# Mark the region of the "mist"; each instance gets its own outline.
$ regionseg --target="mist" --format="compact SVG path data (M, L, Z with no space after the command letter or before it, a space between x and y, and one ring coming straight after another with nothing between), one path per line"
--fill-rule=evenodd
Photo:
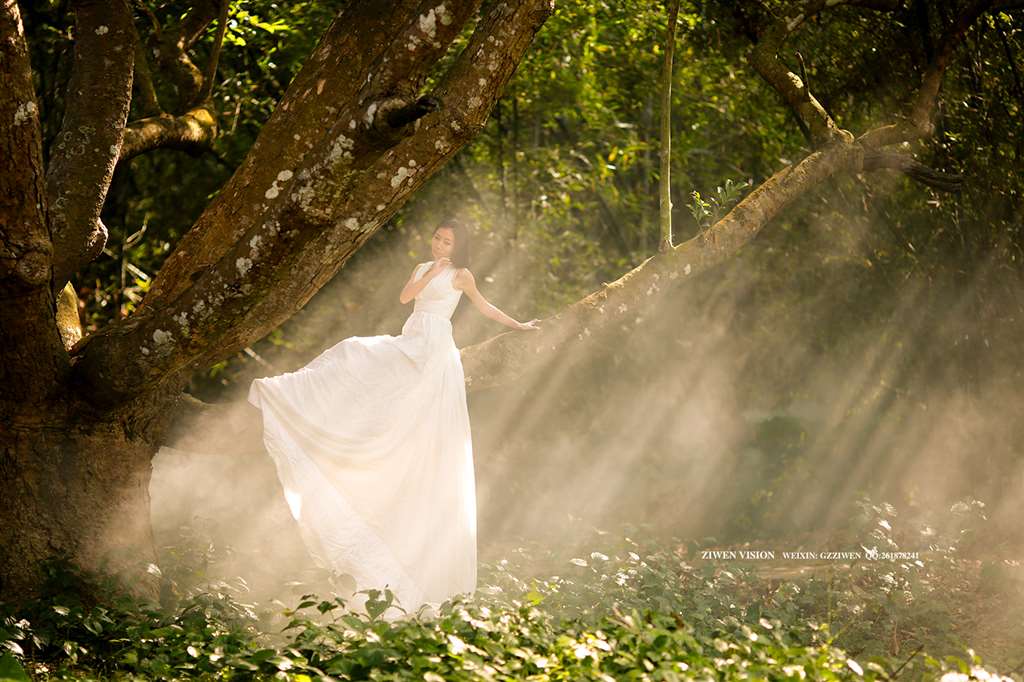
M522 542L590 551L593 535L640 527L646 535L714 547L828 551L861 550L877 544L856 520L865 503L887 505L900 549L930 560L929 529L949 521L951 510L980 511L987 520L975 547L977 558L1005 560L1021 555L1024 480L1020 339L1024 290L1016 277L982 265L966 281L936 281L923 276L890 281L869 258L885 226L836 199L828 212L804 215L803 247L787 251L782 228L770 227L732 262L664 292L626 325L581 338L509 385L468 393L476 469L480 561L496 562ZM404 223L381 232L300 313L282 327L282 339L267 339L218 378L224 387L195 382L195 392L226 406L223 418L199 432L188 428L188 448L170 441L154 460L152 493L154 533L163 552L190 533L231 549L207 565L210 576L245 576L251 589L276 598L286 584L323 579L305 554L260 437L259 414L244 399L251 378L296 370L345 336L397 335L412 306L400 306L397 295L415 264L430 259L429 241L438 207ZM599 272L581 276L576 293L553 295L541 244L510 241L506 223L469 206L481 226L475 238L473 270L483 295L516 319L544 318L601 283ZM507 330L480 315L464 296L452 320L457 346L465 347ZM587 272L584 260L572 272Z

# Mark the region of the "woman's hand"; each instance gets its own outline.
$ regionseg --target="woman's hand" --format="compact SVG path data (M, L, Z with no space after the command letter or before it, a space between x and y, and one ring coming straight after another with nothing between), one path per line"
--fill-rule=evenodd
M427 276L434 277L444 270L447 266L451 264L451 259L447 257L443 257L437 260L436 260L427 274Z
M521 323L517 330L526 331L532 330L535 331L539 331L539 325L540 319L533 319L525 323Z

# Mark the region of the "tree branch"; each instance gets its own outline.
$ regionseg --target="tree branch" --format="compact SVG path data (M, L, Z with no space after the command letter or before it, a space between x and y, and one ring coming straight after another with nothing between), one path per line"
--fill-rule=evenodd
M204 103L211 98L218 65L219 58L226 29L229 5L230 0L221 0L220 5L220 13L218 19L218 27L212 52L209 59L204 77L204 84L198 100Z
M860 137L858 141L866 147L880 147L929 137L935 132L932 117L937 101L942 79L956 49L962 42L967 31L982 14L994 6L993 0L974 0L945 31L940 41L932 61L922 75L921 84L915 95L905 118L899 122L873 129Z
M604 330L634 324L640 320L651 300L674 282L706 271L725 261L751 240L783 209L815 187L837 175L860 171L863 166L863 152L856 144L839 144L811 154L798 163L786 167L767 179L711 228L666 252L650 257L616 281L591 294L544 321L539 331L526 334L508 332L461 350L467 389L476 390L505 384L559 356L567 345L583 340Z
M134 91L139 101L140 110L143 117L157 116L163 113L154 86L145 48L136 29L135 36Z
M410 117L404 87L421 81L477 7L475 0L461 3L421 3L419 15L409 7L403 30L382 46L378 30L365 30L375 24L394 25L376 3L356 3L331 29L306 66L313 77L300 73L251 151L250 156L176 250L158 276L153 288L134 316L85 339L76 348L76 374L93 386L95 399L114 403L168 376L176 376L259 339L303 305L428 176L470 138L469 131L480 126L543 18L548 3L535 0L498 3L478 26L468 49L457 61L446 82L458 91L441 89L437 97L447 109L429 114L429 100L419 100L420 112ZM403 124L401 142L391 147L381 144L379 117ZM457 119L465 131L460 141L437 144L438 135ZM322 130L325 135L304 140L301 133ZM319 121L296 123L326 109ZM402 69L411 48L419 54ZM402 168L388 175L388 169L395 161ZM337 50L348 41L350 52ZM328 77L340 87L328 88ZM337 59L345 68L331 68Z
M818 148L835 141L848 142L853 140L851 133L839 128L820 103L811 93L806 78L802 78L784 66L778 55L786 38L810 16L817 14L827 5L832 5L825 0L808 0L794 16L782 16L776 19L760 38L748 58L755 69L784 99L809 131L812 144ZM803 70L803 57L800 61Z
M99 218L119 152L131 97L135 44L135 33L131 11L123 0L77 0L73 4L75 15L75 40L73 73L69 82L63 124L53 146L47 173L47 183L54 254L52 288L55 296L78 269L96 257L106 242L106 230Z
M124 162L140 154L159 148L172 148L192 152L209 149L217 134L218 129L216 113L211 107L201 105L180 116L162 114L130 123L125 129L123 142L118 162Z
M157 58L160 70L167 74L175 86L176 98L170 110L175 113L183 113L199 104L204 86L204 75L190 58L188 52L191 47L202 35L208 25L217 17L221 7L219 0L201 0L194 3L186 15L176 27L164 27L159 31L155 31L149 42Z

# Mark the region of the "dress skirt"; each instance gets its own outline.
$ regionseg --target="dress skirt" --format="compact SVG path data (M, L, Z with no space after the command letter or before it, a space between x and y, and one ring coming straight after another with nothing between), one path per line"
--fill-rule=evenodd
M247 400L262 411L264 446L274 462L289 507L311 556L320 566L353 576L358 590L391 588L402 608L413 614L426 602L436 606L455 594L474 592L477 578L476 505L472 445L461 357L452 337L451 319L437 313L416 311L408 317L399 336L347 337L297 371L252 381Z

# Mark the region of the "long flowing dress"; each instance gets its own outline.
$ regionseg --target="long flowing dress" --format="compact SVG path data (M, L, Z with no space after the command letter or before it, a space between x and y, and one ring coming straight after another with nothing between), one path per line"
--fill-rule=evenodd
M262 411L264 446L275 464L288 505L312 558L320 565L354 577L357 590L391 588L402 608L411 614L425 603L439 604L458 593L474 593L477 579L476 504L472 445L461 357L453 339L451 317L463 293L452 286L456 269L450 265L423 288L399 336L385 335L345 338L297 371L252 381L247 400ZM413 274L417 282L433 264L421 263Z

